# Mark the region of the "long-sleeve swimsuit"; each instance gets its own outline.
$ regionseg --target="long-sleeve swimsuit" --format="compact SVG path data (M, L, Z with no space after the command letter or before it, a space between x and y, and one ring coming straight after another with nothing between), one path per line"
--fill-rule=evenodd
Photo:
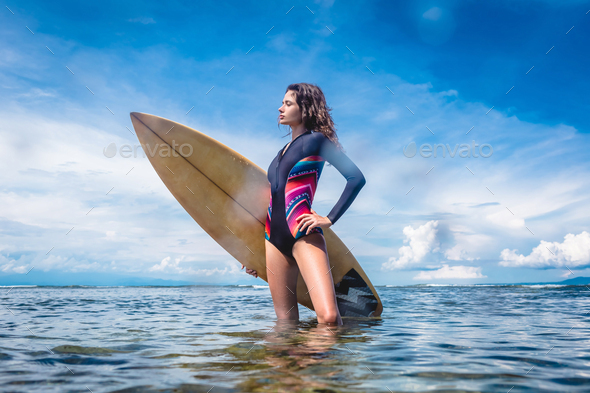
M281 149L269 166L267 177L270 184L270 199L265 226L265 238L284 254L293 258L292 250L293 246L298 239L306 235L307 227L302 231L297 230L298 223L296 219L303 214L310 214L313 200L322 170L326 161L333 165L348 181L338 201L327 216L334 225L352 203L361 189L366 183L364 176L357 166L329 139L323 133L310 130L294 138L292 142ZM322 228L316 227L309 232L323 234Z

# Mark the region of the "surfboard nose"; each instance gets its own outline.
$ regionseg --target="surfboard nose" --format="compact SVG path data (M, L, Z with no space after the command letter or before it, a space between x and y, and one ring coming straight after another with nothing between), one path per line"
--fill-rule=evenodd
M145 123L142 119L145 119L146 114L138 112L130 112L130 116L133 127L140 142L143 143L145 138L144 136L147 131L148 133L148 128Z
M138 112L130 112L130 116L133 121L134 118L139 119L141 119L142 116L146 114Z

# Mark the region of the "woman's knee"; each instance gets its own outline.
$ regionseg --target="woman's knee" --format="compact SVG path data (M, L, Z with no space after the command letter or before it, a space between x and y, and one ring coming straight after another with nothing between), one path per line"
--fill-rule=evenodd
M317 318L319 323L325 323L336 324L338 321L340 316L338 310L334 310L330 309L329 310L321 311L322 312L317 312Z

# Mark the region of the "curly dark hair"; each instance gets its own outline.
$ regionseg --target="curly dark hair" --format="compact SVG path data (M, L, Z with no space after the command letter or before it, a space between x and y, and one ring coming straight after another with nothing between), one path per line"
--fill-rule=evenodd
M285 92L293 91L295 95L296 101L302 113L302 121L307 132L311 130L322 133L335 144L338 148L344 152L344 150L338 139L335 129L335 125L331 116L330 112L332 108L328 107L323 92L319 86L313 84L303 83L295 83L289 85ZM277 117L277 121L280 127L280 117ZM291 131L286 136L290 135Z

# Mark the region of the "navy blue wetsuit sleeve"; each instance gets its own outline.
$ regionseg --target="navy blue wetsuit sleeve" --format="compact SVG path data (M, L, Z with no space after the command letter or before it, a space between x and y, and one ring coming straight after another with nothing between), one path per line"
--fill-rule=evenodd
M342 216L352 203L366 182L365 178L359 168L354 164L350 158L337 147L335 143L322 134L318 132L320 144L319 154L337 169L347 180L347 184L338 201L327 216L333 224Z

